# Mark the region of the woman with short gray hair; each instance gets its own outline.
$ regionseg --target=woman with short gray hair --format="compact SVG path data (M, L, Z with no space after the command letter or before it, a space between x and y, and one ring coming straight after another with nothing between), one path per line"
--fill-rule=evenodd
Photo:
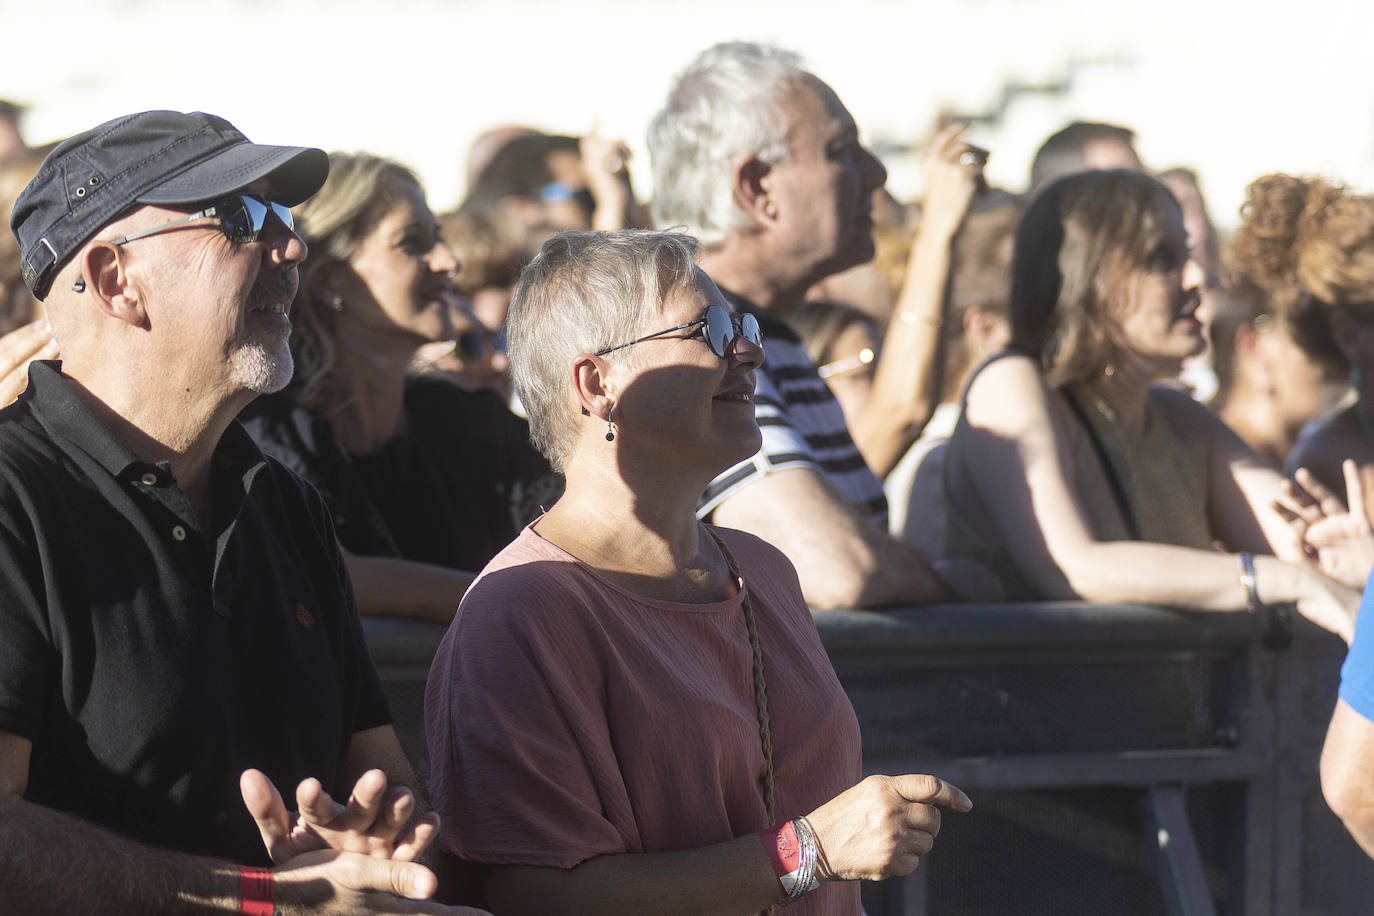
M755 912L801 897L800 913L858 914L857 879L907 874L934 843L941 805L967 811L971 804L961 791L929 775L860 778L858 725L818 637L794 570L778 550L747 533L705 526L694 514L702 490L719 472L757 451L760 437L753 410L754 374L763 358L757 321L737 314L694 261L696 241L680 233L565 233L551 239L522 275L509 314L509 351L515 383L528 412L533 439L568 480L563 496L488 565L466 596L437 654L425 693L432 793L445 825L444 847L480 869L489 906L500 913Z

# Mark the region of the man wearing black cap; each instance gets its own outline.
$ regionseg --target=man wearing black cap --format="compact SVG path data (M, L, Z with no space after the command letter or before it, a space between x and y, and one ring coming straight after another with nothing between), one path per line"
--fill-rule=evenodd
M321 150L253 145L226 121L202 113L146 112L106 123L58 146L16 203L11 224L22 251L24 281L45 304L64 359L31 364L28 391L0 416L0 910L7 912L459 913L419 899L433 893L434 877L412 859L434 835L433 817L407 827L415 799L402 787L411 778L369 658L329 517L315 492L257 449L233 417L258 394L280 389L292 375L288 315L305 246L292 230L290 209L321 187L329 165ZM298 786L299 818L289 817L274 786ZM347 808L328 796L353 788Z

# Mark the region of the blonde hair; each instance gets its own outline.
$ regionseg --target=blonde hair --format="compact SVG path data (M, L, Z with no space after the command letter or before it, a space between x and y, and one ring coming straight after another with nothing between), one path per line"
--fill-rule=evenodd
M651 331L647 325L658 317L668 296L693 284L697 239L677 231L626 230L615 233L575 231L559 233L549 240L520 275L507 317L507 350L513 381L528 416L531 440L558 471L564 471L577 427L578 411L571 398L568 370L575 357L631 341ZM616 359L635 360L638 347L616 352Z
M326 414L337 411L345 402L349 388L341 377L346 368L339 365L335 337L338 312L316 292L316 279L322 269L347 262L409 187L420 188L420 182L410 170L396 162L365 153L350 154L335 152L329 154L330 169L328 178L319 192L294 210L297 231L307 243L310 252L301 267L299 291L292 307L293 332L290 340L296 367L295 379L296 395L301 404Z

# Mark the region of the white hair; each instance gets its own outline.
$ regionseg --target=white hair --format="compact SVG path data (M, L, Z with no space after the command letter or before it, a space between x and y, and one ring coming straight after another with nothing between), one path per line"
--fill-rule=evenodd
M559 472L565 470L580 416L571 391L569 369L576 356L623 344L653 331L647 325L659 317L666 298L695 282L696 239L677 231L627 230L615 233L578 231L560 232L543 245L538 255L522 270L507 316L507 350L512 378L529 422L531 440ZM638 347L617 351L616 359L634 360Z
M782 103L807 75L797 54L767 45L745 42L720 43L701 53L675 80L664 108L653 119L648 134L653 176L653 217L658 226L681 226L711 247L748 224L747 217L734 200L731 172L737 158L751 155L768 164L785 161L788 154L788 121Z

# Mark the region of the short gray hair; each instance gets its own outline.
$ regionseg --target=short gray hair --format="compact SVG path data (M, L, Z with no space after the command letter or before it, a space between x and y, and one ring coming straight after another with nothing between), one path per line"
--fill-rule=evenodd
M788 124L782 102L807 77L798 54L767 45L743 42L717 44L701 53L675 80L664 108L654 118L647 133L653 173L653 216L657 226L681 226L710 247L748 224L744 213L735 202L730 174L735 159L748 154L770 164L785 161L788 155Z
M569 367L576 356L621 344L653 331L646 327L660 315L666 297L694 283L697 239L678 231L627 230L615 233L576 231L563 232L550 239L520 274L507 317L507 349L513 381L528 417L532 442L559 471L564 471L579 419L569 383ZM633 360L637 347L619 351L616 358Z

